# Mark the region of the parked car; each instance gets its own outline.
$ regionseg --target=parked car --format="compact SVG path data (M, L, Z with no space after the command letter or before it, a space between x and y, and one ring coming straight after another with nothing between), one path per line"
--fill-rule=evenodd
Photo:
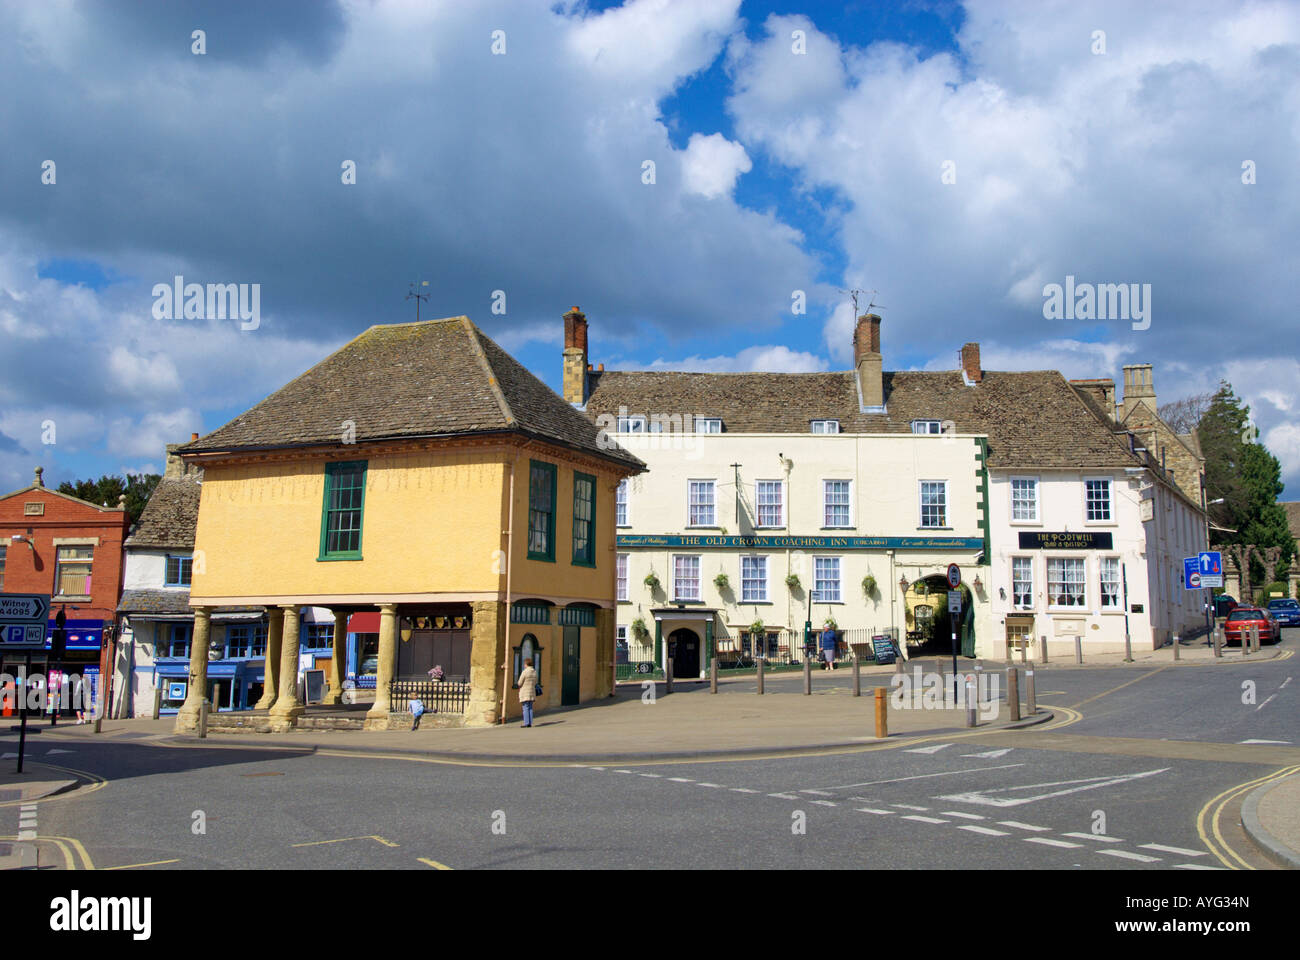
M1214 598L1214 614L1216 618L1224 618L1238 605L1238 601L1232 596L1225 594L1220 594Z
M1277 643L1280 639L1280 628L1276 619L1264 608L1253 606L1238 605L1229 613L1224 627L1225 641L1230 645L1241 644L1253 626L1258 626L1260 643Z
M1294 599L1276 598L1268 601L1267 609L1282 627L1295 626L1300 626L1300 602Z

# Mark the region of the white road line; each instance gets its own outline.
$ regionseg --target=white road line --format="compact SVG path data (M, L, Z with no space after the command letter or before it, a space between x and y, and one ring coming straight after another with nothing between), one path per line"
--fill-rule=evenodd
M52 749L46 752L46 756L57 754L71 753L76 752L62 749Z
M708 788L723 788L723 785L707 782L697 782L696 785L701 787Z
M826 788L832 790L849 789L861 786L893 783L944 776L966 774L974 772L1009 769L1026 765L1023 763L993 766L981 768L968 768L890 779L840 785Z
M964 819L975 820L981 820L986 819L984 816L955 811L940 811L946 816L950 816Z
M999 821L1000 825L1009 826L1028 831L1036 831L1040 832L1047 831L1051 828L1041 826L1031 825L1016 821Z
M833 796L833 793L823 790L806 789L799 791L802 793L820 796Z
M22 804L20 808L20 816L19 831L16 838L20 841L33 840L37 838L37 806L33 804Z
M811 803L818 805L830 806L831 808L838 805L834 802L822 800L815 800Z
M1292 677L1288 676L1284 682L1280 685L1279 690L1284 689L1291 681Z
M1012 807L1037 801L1118 784L1123 784L1166 772L1171 768L1160 768L1119 776L1104 776L971 791L954 795L943 795L939 799L1001 807ZM1064 788L1035 795L1010 798L997 797L992 795L1039 789L1046 787L1060 787Z
M1250 739L1239 742L1244 745L1251 744L1289 745L1290 741L1259 739Z
M1182 855L1183 856L1207 856L1206 852L1177 847L1158 844L1139 844L1140 848Z
M1081 844L1061 841L1043 837L1027 837L1023 839L1027 842L1033 842L1056 847L1067 848L1078 848L1082 846Z
M1175 864L1171 867L1175 869L1198 870L1222 870L1228 868L1210 866L1203 864Z
M976 825L961 825L957 828L984 835L997 836L1009 836L1009 832Z
M934 754L953 745L952 743L944 743L924 747L905 749L904 752L923 754Z
M895 811L873 808L865 808L855 808L860 812L864 812L879 815L893 815Z
M1142 855L1122 850L1104 849L1096 851L1097 853L1147 863L1159 862L1162 858Z
M606 768L599 766L591 766L587 769L598 771L605 771Z
M1262 710L1270 702L1275 698L1277 694L1276 693L1271 695L1263 702L1256 707L1257 711Z
M902 809L921 811L927 811L931 808L925 806L921 806L899 803L891 803L890 806Z
M18 841L33 840L37 838L36 831L20 831L17 836Z
M997 758L1007 754L1014 748L1005 748L1001 749L997 749L984 752L961 755L965 758Z
M944 819L928 817L913 814L903 816L902 819L906 819L916 821L934 824L940 824L949 823L950 821Z
M648 778L662 778L662 775L653 773L646 773L642 772L637 775Z
M632 771L624 769L617 769L610 771L615 773L624 774L631 774Z
M691 778L673 777L668 779L673 782L688 783L696 782Z
M767 795L771 797L790 800L796 800L803 799L796 795L785 793L771 793Z
M1125 842L1120 838L1116 838L1104 835L1081 832L1068 832L1061 835L1068 837L1091 840L1104 843L1116 843Z
M760 791L748 788L729 788L733 792L738 792L750 794L756 794Z

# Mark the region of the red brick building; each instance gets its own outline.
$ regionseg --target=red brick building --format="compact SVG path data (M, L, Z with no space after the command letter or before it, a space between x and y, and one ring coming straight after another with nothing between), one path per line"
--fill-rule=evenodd
M42 479L43 468L37 467L32 485L0 497L0 591L11 593L47 593L52 596L51 617L47 625L46 661L58 610L63 609L66 616L67 648L63 658L46 664L46 670L94 677L99 671L107 627L110 633L122 589L123 543L130 525L123 497L113 506L98 505L46 488ZM13 674L12 665L22 660L19 653L5 655L5 671Z

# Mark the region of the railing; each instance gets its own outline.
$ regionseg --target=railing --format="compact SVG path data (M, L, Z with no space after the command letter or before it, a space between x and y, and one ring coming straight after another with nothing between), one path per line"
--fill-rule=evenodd
M452 681L414 680L393 680L391 686L391 712L401 712L407 710L410 699L420 699L427 712L446 713L464 713L468 704L471 684Z

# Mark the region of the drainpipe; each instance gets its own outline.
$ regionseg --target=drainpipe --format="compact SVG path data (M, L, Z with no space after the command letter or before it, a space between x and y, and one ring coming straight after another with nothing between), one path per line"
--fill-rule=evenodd
M505 593L506 633L502 669L502 696L500 722L503 726L506 722L509 681L510 649L509 639L512 604L512 558L514 525L515 481L519 460L523 450L533 443L529 440L516 450L515 458L511 466L507 511L506 550L505 560L506 568L506 589Z

